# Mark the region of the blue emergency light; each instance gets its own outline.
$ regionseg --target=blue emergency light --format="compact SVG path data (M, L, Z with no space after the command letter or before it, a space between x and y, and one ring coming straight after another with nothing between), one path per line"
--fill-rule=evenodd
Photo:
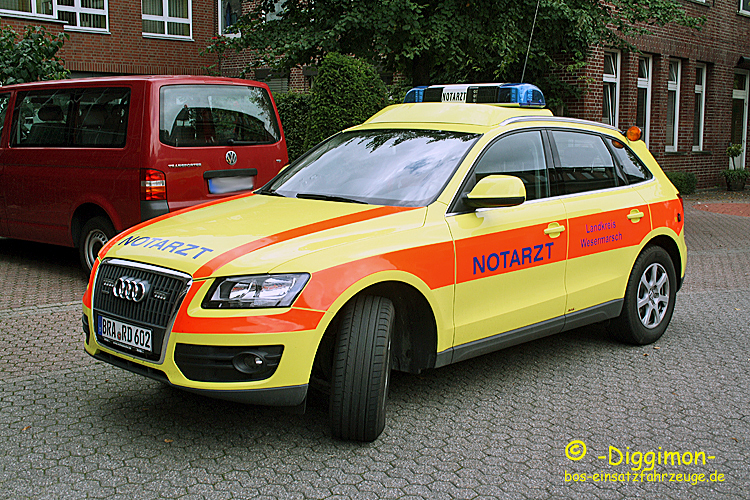
M490 103L495 104L509 104L524 107L546 107L546 102L544 96L540 89L534 85L522 83L493 83L489 84L465 84L424 86L416 87L408 91L404 100L405 103L428 102Z

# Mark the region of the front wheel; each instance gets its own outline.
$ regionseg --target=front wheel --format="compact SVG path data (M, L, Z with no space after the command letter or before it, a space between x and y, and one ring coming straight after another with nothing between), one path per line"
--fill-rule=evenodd
M106 217L98 216L90 219L84 224L79 241L79 253L80 261L84 271L90 273L98 254L101 249L115 234L114 227Z
M344 308L333 354L332 379L330 398L330 413L332 434L337 438L373 442L381 433L385 426L386 405L391 371L391 338L395 307L389 299L377 296L358 296Z
M673 263L668 253L662 247L652 246L645 249L636 260L627 285L625 297L621 314L613 323L615 335L624 342L640 345L653 343L661 337L669 323L675 306L676 286L676 276Z

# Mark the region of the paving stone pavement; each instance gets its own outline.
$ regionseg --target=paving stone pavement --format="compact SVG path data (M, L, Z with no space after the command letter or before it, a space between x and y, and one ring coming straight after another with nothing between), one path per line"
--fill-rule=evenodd
M686 197L686 232L689 249L688 276L678 298L672 323L662 339L652 346L632 347L609 340L604 324L579 329L415 376L394 373L386 430L374 444L334 441L327 430L327 408L323 397L313 398L305 415L292 415L276 409L221 402L185 393L93 360L82 349L80 298L85 288L74 250L0 239L0 499L244 499L269 498L590 499L646 498L675 499L750 499L750 342L750 218L698 210L692 205L713 200L709 195ZM633 469L667 450L687 459L705 451L707 464L653 465L662 481L649 481L648 473L633 482ZM633 458L630 464L609 465L610 446ZM575 462L567 457L582 449L569 444L580 439L586 446L587 454ZM704 481L677 481L677 474L705 474ZM615 482L593 480L594 473L618 475ZM587 473L586 482L573 481L574 474ZM711 473L723 474L723 481L710 481Z

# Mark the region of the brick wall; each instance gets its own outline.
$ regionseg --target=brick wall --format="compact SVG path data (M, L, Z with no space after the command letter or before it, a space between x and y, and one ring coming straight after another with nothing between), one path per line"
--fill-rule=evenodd
M69 70L90 73L142 74L207 74L206 68L215 63L216 57L209 55L203 56L199 53L209 44L216 31L216 0L192 0L192 40L172 40L144 37L142 31L141 0L109 1L109 34L64 30L71 36L58 55L65 60L65 65ZM0 21L1 25L9 25L20 32L25 25L43 25L49 32L57 33L63 30L63 24L34 20L16 19L4 14Z
M736 69L750 69L750 65L740 62L742 57L750 57L750 17L738 14L739 0L716 0L705 3L683 0L681 4L692 15L705 16L706 22L702 30L696 31L672 25L662 28L654 28L654 35L642 37L632 41L642 53L653 56L651 91L651 113L649 125L649 148L665 171L691 171L697 176L699 188L723 185L723 179L720 172L730 164L724 152L729 143L734 75ZM603 49L598 47L593 50L587 65L578 75L565 75L569 81L588 77L592 83L584 84L585 92L581 99L566 103L566 115L601 121L602 91ZM635 123L637 98L638 52L621 52L619 115L619 128L624 129ZM681 60L682 70L679 93L679 124L676 152L666 152L667 96L670 58ZM703 143L702 151L693 151L693 130L695 106L695 72L697 63L706 64L706 98ZM745 154L745 166L750 169L750 154Z

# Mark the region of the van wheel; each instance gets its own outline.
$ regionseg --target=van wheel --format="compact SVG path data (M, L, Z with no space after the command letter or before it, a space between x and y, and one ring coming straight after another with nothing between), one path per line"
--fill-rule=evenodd
M676 286L676 276L673 263L668 253L662 247L652 246L645 249L636 260L628 282L622 311L619 317L613 321L614 333L621 341L638 345L651 344L660 338L668 326L675 306Z
M79 243L79 254L81 264L85 272L90 273L99 252L104 245L116 234L113 225L106 217L99 216L89 219L83 226Z
M391 361L391 335L395 308L389 299L376 296L358 296L344 308L334 349L330 403L330 412L332 435L337 438L370 442L375 440L385 428L386 403L390 379Z

